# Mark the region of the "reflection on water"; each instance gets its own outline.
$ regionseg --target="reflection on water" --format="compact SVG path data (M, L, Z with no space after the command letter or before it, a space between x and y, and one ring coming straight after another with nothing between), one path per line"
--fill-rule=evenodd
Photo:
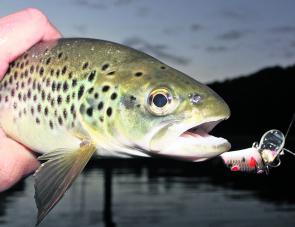
M229 173L217 159L203 163L185 163L168 160L93 160L62 200L41 225L58 227L63 226L116 226L120 227L145 226L218 226L275 226L279 225L290 226L295 226L295 191L294 180L295 160L285 156L284 165L273 171L270 176L260 176L236 174ZM36 209L34 199L33 177L29 177L7 192L0 194L0 226L14 227L33 226L35 222Z

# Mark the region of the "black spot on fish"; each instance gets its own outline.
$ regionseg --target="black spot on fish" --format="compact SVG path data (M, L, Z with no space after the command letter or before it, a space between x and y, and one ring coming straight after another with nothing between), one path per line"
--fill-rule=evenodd
M139 77L143 75L143 73L141 72L136 72L135 75L137 77Z
M83 102L80 106L79 110L81 114L84 114L85 112L85 106Z
M55 81L53 81L51 87L53 92L54 91L56 90L56 85Z
M44 115L47 116L48 114L48 109L47 105L44 109Z
M62 51L61 53L58 54L58 59L61 59L63 55Z
M31 76L30 78L29 76L27 83L29 86L31 84L32 80Z
M53 107L55 103L55 99L52 99L51 102L51 106Z
M97 99L99 98L99 94L97 92L94 94L94 98Z
M103 122L104 120L103 116L100 116L99 118L100 122Z
M105 92L107 92L110 88L110 86L106 85L102 87L102 91Z
M74 91L72 94L72 99L74 99L76 95L76 93Z
M43 76L44 72L44 69L45 68L41 67L39 72L40 76Z
M60 74L60 70L58 69L57 68L56 74L57 78L58 78Z
M74 104L72 104L70 110L72 114L75 112L75 108Z
M115 100L117 97L117 93L112 93L111 98L113 100Z
M78 98L79 100L82 96L84 92L84 85L81 85L78 92Z
M108 107L106 113L108 114L106 115L110 117L112 114L112 108L110 107Z
M37 89L40 93L41 91L41 84L39 82L37 85Z
M33 97L33 100L36 101L37 100L37 96L36 93Z
M46 63L46 65L50 64L51 58L49 57L46 61L45 65Z
M8 102L9 99L8 96L5 96L5 102Z
M109 67L109 63L108 65L107 63L103 65L101 69L103 71L107 70Z
M31 65L30 70L31 75L34 71L34 65Z
M36 121L36 123L39 124L40 122L40 120L37 116Z
M82 67L83 70L87 69L89 65L89 63L87 62L85 62Z
M11 95L13 98L15 94L15 90L13 88L11 91Z
M49 124L50 128L53 129L53 123L50 119Z
M18 72L16 70L14 74L14 79L16 80L18 76Z
M9 78L9 82L11 85L13 81L13 77L11 75Z
M61 116L59 116L58 118L58 122L61 126L63 124L63 120Z
M40 114L41 110L41 104L38 104L37 106L37 110Z
M28 70L25 70L24 76L27 78L28 76Z
M67 103L70 103L70 95L67 95L66 100Z
M20 66L21 69L25 68L24 67L24 63L22 62Z
M57 98L57 103L60 105L62 102L62 98L60 94Z
M73 79L72 82L72 87L75 87L77 84L77 79Z
M67 110L65 108L63 111L63 115L64 119L67 119Z
M68 78L71 79L72 79L73 75L73 73L71 72L68 74Z
M27 93L27 96L29 100L31 97L31 89L29 89Z
M45 99L45 97L46 95L44 90L42 90L41 95L43 102Z
M21 101L22 97L21 93L19 93L18 96L19 101Z
M95 79L96 71L92 71L89 75L88 78L89 83L90 82L93 81L94 77Z
M54 74L54 69L51 69L50 71L50 75L53 76Z
M64 66L62 70L62 75L64 75L65 74L67 70L67 66Z
M106 74L110 76L112 75L115 75L115 71L113 71Z
M5 89L7 86L7 81L5 80L3 85Z
M49 87L50 85L50 81L51 83L50 78L47 78L46 82L46 86Z
M21 83L21 88L24 88L25 86L25 82L23 80Z
M68 84L66 80L63 84L63 90L65 93L68 89Z
M86 112L89 117L92 117L93 112L93 108L92 107L88 107L90 108L87 108Z
M164 66L159 67L163 70L165 70L167 68Z
M61 86L61 82L59 82L58 81L56 90L59 91L60 91L62 84Z
M93 93L94 89L92 86L89 90L88 88L88 93L91 94Z
M104 105L104 103L102 102L100 102L97 107L98 110L102 110Z
M25 58L23 59L27 59L28 55L26 52L23 57Z
M32 115L34 115L34 108L32 106L30 110Z
M51 99L51 94L49 92L47 96L47 101L49 102Z

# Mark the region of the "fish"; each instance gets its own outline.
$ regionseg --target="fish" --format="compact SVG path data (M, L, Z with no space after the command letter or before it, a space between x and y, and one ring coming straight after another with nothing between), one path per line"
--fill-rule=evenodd
M189 161L203 161L230 150L230 143L225 139L208 134L217 124L230 117L230 109L224 100L210 88L183 73L144 53L123 45L108 41L82 38L63 38L36 44L10 64L6 74L0 84L0 126L7 135L38 154L41 164L35 173L35 199L38 210L37 226L59 201L83 169L92 156L129 158L134 157L156 157L160 156Z

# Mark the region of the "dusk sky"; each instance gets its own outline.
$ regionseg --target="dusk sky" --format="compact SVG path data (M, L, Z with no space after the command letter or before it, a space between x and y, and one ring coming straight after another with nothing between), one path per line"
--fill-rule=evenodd
M144 51L172 66L203 82L209 82L251 73L267 66L280 65L284 66L295 63L295 1L291 0L278 1L274 0L195 0L55 0L48 1L32 0L21 1L1 0L0 17L27 7L35 7L41 9L62 33L66 37L88 37L109 40L125 44Z

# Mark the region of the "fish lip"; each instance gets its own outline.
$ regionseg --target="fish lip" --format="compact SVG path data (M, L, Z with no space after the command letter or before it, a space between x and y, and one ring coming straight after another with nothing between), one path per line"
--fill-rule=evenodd
M192 132L192 133L199 130L203 130L204 132L209 133L221 122L227 119L225 118L214 118L202 122L198 124L192 124L188 126L181 132L180 132L179 136L181 136L187 132Z
M160 142L160 146L154 146L154 149L150 150L160 155L167 156L178 159L182 160L193 161L202 161L219 155L229 150L231 146L229 142L226 139L209 135L210 132L221 122L229 118L226 116L214 116L207 119L198 123L193 122L191 123L181 123L182 121L171 123L173 124L166 125L165 129L167 134L163 137L166 137L166 142ZM196 133L197 136L199 132L206 133L205 140L201 138L201 136L194 138L189 137L188 133ZM175 134L169 135L170 130L173 132L175 129ZM189 138L183 138L188 136ZM155 136L157 136L157 132ZM167 137L169 138L167 141Z

